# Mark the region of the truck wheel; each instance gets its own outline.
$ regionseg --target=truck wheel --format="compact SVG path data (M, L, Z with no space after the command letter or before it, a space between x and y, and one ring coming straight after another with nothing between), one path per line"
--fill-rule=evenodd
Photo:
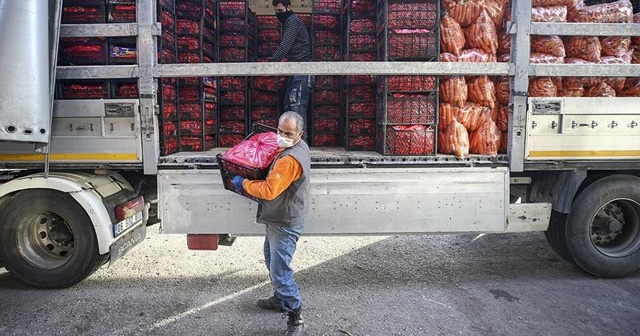
M583 190L573 202L566 228L566 239L568 251L576 264L587 272L597 276L612 278L626 276L640 269L640 178L628 175L615 175L603 178L595 182Z
M108 254L100 256L91 221L83 208L69 195L57 191L47 190L28 190L20 192L7 204L0 220L0 258L5 264L6 268L18 281L31 286L43 288L63 288L72 286L83 280L100 267L108 259Z
M556 211L552 211L549 227L545 234L547 241L552 248L561 258L570 263L575 265L575 262L569 253L567 249L566 236L565 237L566 231L567 215Z

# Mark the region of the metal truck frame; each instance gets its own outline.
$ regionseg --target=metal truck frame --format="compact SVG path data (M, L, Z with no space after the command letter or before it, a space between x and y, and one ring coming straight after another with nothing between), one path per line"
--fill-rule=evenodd
M121 24L59 25L61 1L53 1L48 10L51 18L49 63L52 73L49 90L56 79L138 78L140 98L132 100L69 102L56 101L50 114L28 114L33 123L26 126L20 121L26 115L16 115L16 100L0 99L0 260L17 280L36 287L69 287L84 279L106 262L113 262L145 238L146 225L161 222L162 233L188 235L196 248L230 243L235 236L262 235L264 228L253 221L257 203L223 189L215 155L225 150L220 148L205 152L184 152L160 157L156 88L161 77L308 75L482 75L510 77L511 89L508 153L497 157L471 156L462 160L450 155L415 157L384 156L373 152L347 152L337 149L312 149L312 208L306 231L307 235L544 232L552 248L565 260L594 275L605 277L622 277L640 269L640 127L640 98L528 98L529 76L561 76L640 77L640 65L530 64L530 35L639 36L640 24L531 23L531 0L514 0L508 31L513 37L510 63L369 62L156 64L156 39L162 30L156 18L156 0L137 1L137 23ZM137 65L55 67L57 37L95 36L137 36ZM70 134L73 129L91 133L94 126L100 130L97 136ZM111 132L131 125L131 131L109 136L108 123ZM13 0L33 7L39 0ZM0 51L0 63L13 62ZM22 132L25 127L43 132ZM4 18L0 7L0 29Z

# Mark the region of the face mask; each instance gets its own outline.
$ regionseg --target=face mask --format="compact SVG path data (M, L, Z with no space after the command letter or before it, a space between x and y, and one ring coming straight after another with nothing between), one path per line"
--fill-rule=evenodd
M289 138L284 137L279 134L277 134L277 142L280 147L284 149L291 147L294 145L294 140Z
M294 13L291 11L287 11L285 12L279 12L275 13L278 20L283 24L284 24L290 15Z

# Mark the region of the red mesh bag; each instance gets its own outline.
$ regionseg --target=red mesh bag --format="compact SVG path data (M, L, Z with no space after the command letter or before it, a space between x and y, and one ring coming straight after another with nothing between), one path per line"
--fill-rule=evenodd
M279 77L269 76L259 76L254 78L253 87L259 89L270 91L278 91L280 87L280 79Z
M375 88L371 86L354 86L349 88L348 96L350 101L354 102L359 101L357 102L368 101L374 101L376 96L375 95Z
M324 30L329 30L336 29L340 28L339 17L332 15L326 15L316 14L318 15L314 15L314 21L315 29Z
M177 129L176 124L170 121L165 121L164 124L164 136L167 137L175 137L177 134Z
M479 129L471 133L469 138L470 142L470 152L474 154L497 156L500 145L501 132L500 131L492 120L487 120Z
M339 77L335 76L316 76L315 78L314 87L315 89L319 89L332 90L338 88L340 85Z
M239 91L228 91L230 92L226 92L221 95L221 100L223 103L240 104L245 104L246 102L246 96L245 92Z
M222 62L242 62L247 61L247 57L251 57L250 51L249 53L243 48L235 48L227 47L225 48L221 48L220 54L220 58Z
M246 82L245 78L241 77L220 77L219 80L219 85L221 89L226 90L245 90L246 88Z
M251 38L239 33L224 33L226 34L221 34L220 38L219 43L221 47L243 47L246 45L251 43Z
M181 87L179 90L179 100L182 102L195 101L199 101L202 99L216 100L216 92L215 88L209 87L204 87L201 89L197 87Z
M244 1L238 1L236 2L219 2L219 8L221 16L243 16L247 14L247 10L248 4Z
M223 147L230 147L235 145L239 143L244 139L244 135L242 134L224 134L224 133L219 135L220 146Z
M584 95L584 87L582 86L574 86L570 87L563 84L563 88L560 92L560 96L567 97L583 97Z
M341 43L340 42L340 34L336 32L330 31L315 31L314 34L314 45L318 45L327 44L332 45Z
M500 30L502 31L498 31L498 54L501 55L510 55L511 45L511 35L507 34L506 31ZM535 38L535 36L531 38Z
M440 26L440 42L441 52L445 52L450 53L454 55L459 56L465 45L465 40L464 33L459 23L449 16L445 16L441 19Z
M247 26L245 21L244 18L225 18L220 20L220 26L222 31L243 31L245 30ZM278 29L277 25L275 29Z
M270 15L258 15L257 18L258 24L258 28L259 30L264 29L278 29L280 28L280 24L276 16Z
M279 43L260 43L258 47L258 54L261 56L269 56L269 57L274 54L278 47Z
M220 131L226 133L234 133L245 134L246 130L246 125L244 120L221 120L220 123Z
M125 84L120 85L117 88L116 98L138 98L139 94L138 88L138 84L136 83L127 83Z
M633 23L640 23L640 13L637 13L633 15L632 19ZM636 36L632 37L632 43L638 46L640 46L640 36Z
M432 31L421 29L395 29L395 30L388 32L388 57L396 59L403 58L424 58L436 55L437 50L436 41L436 37Z
M279 30L265 30L267 29L258 31L258 39L259 43L268 42L272 42L279 43L280 39L281 39Z
M269 91L265 91L253 90L251 91L252 103L259 104L277 104L278 102L278 93Z
M354 17L359 17L372 16L376 14L376 5L375 1L367 0L351 0L351 15Z
M340 47L328 47L324 46L326 47L315 47L314 50L314 60L319 61L337 61L341 59L340 51Z
M366 51L375 50L376 46L376 40L375 36L369 35L350 35L349 40L350 50L353 51L358 50L362 51Z
M623 89L618 96L623 97L640 97L640 77L635 77L631 78L631 77L626 79L625 85Z
M355 75L353 76L348 76L348 83L351 84L355 85L362 84L368 84L372 85L376 83L373 76L369 75Z
M347 57L349 61L358 61L362 62L371 61L375 61L376 59L376 54L374 51L373 53L367 52L362 52L360 53L350 53Z
M62 91L61 99L94 99L107 98L108 92L106 83L97 83L95 84L74 84L64 85Z
M313 2L313 13L321 13L340 14L342 9L342 0L317 0Z
M64 23L74 24L75 23L81 24L86 23L104 23L105 19L104 15L100 11L98 6L64 6L62 11L61 22Z
M161 108L162 108L161 112L164 120L173 119L177 117L177 107L175 103L167 102L166 102L162 104Z

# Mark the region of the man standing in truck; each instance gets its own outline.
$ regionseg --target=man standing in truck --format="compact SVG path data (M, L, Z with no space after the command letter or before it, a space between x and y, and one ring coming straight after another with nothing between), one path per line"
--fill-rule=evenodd
M309 208L309 196L310 158L309 147L302 138L304 125L301 115L296 112L288 111L281 115L278 125L277 134L278 143L282 150L271 165L265 180L248 180L236 175L232 180L235 188L259 199L256 222L266 225L264 248L265 261L274 289L274 295L269 298L258 300L257 304L259 308L288 313L287 336L303 335L305 327L302 315L302 303L291 265L297 242L303 231Z
M272 62L279 62L286 58L287 61L294 62L308 62L312 60L311 46L308 31L305 25L296 14L292 11L291 0L272 0L276 16L283 26L281 41L277 49L269 60ZM304 131L306 137L307 113L311 83L311 76L307 75L296 75L288 77L284 102L284 110L298 112L303 118L305 127Z

